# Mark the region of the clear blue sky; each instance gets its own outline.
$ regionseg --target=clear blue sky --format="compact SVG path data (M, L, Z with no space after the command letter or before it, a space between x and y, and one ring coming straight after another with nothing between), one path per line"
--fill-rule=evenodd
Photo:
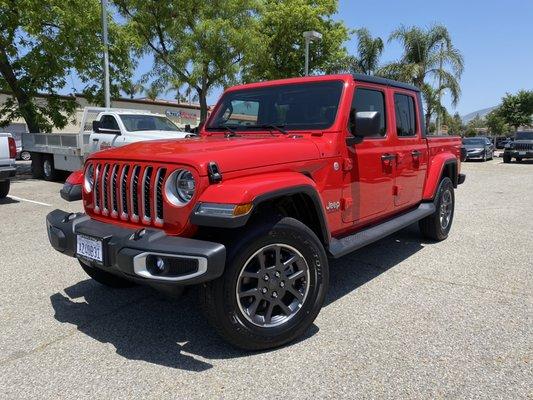
M445 104L452 113L457 111L462 115L498 104L502 96L507 92L515 92L521 89L533 89L533 0L508 0L504 1L484 0L453 0L434 2L427 0L373 0L369 1L347 0L340 0L338 13L335 18L344 21L349 28L367 27L374 36L379 36L386 40L392 30L402 24L407 25L428 26L435 23L441 23L448 27L455 45L463 54L465 61L465 69L461 80L462 96L456 109L450 108L448 99L444 99ZM383 63L398 59L402 54L398 43L386 43L382 59ZM137 77L151 69L151 57L145 57L140 62L136 73ZM220 90L215 90L209 97L209 104L214 104L220 94ZM350 53L355 52L356 40L351 40L346 45Z

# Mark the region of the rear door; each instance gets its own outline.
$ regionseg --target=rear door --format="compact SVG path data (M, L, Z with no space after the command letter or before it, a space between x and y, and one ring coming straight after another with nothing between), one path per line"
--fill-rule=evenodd
M422 137L422 124L418 101L419 99L413 92L398 90L393 90L394 114L394 122L396 133L395 154L396 152L396 175L395 184L393 190L395 207L405 208L420 202L422 196L427 168L428 158L428 152L426 139Z
M347 169L345 165L343 192L343 222L348 223L365 224L393 210L394 206L392 193L395 173L394 139L391 118L387 105L388 99L386 87L364 83L356 84L351 107L357 112L362 111L379 111L381 118L381 134L375 137L367 137L361 143L347 147L348 158L345 163L350 164Z

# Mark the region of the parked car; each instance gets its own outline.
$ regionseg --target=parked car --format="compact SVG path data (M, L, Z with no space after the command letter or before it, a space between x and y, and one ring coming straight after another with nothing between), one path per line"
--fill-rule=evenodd
M422 235L438 242L447 238L454 218L455 188L465 180L460 161L460 137L427 137L420 92L416 87L391 80L358 74L305 77L244 85L226 90L196 139L140 142L90 155L85 165L83 191L84 214L55 210L46 217L50 244L61 253L78 259L84 271L95 280L110 287L122 287L137 283L177 292L187 285L199 285L201 305L213 327L231 344L246 349L265 349L283 345L304 334L318 314L327 295L329 275L328 259L341 257L418 221Z
M492 160L494 156L494 146L489 138L483 137L470 137L466 138L463 138L463 145L466 149L467 152L466 156L466 160L478 159L483 161Z
M16 143L10 133L0 133L0 200L8 196L10 188L10 179L15 176L16 172L15 158L16 156Z
M517 162L521 162L524 159L528 159L533 158L533 131L522 131L515 133L514 141L510 142L505 146L503 158L504 163L510 163L513 157Z

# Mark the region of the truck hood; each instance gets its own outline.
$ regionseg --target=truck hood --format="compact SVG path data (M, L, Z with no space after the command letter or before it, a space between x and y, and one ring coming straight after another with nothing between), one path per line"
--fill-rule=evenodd
M261 135L244 135L237 137L226 138L220 135L170 140L157 140L133 143L128 145L95 153L89 158L98 159L150 162L189 165L197 169L201 175L207 175L207 164L212 161L216 162L222 173L266 166L310 160L320 158L320 153L317 146L311 139L304 137Z

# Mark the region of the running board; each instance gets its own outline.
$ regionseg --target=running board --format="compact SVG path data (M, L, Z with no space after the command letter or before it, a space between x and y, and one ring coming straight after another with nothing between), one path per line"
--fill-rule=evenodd
M332 238L330 242L329 251L334 258L338 258L383 238L416 222L434 213L436 208L433 202L429 203L423 203L416 209L380 224L360 231L352 235L339 239Z

